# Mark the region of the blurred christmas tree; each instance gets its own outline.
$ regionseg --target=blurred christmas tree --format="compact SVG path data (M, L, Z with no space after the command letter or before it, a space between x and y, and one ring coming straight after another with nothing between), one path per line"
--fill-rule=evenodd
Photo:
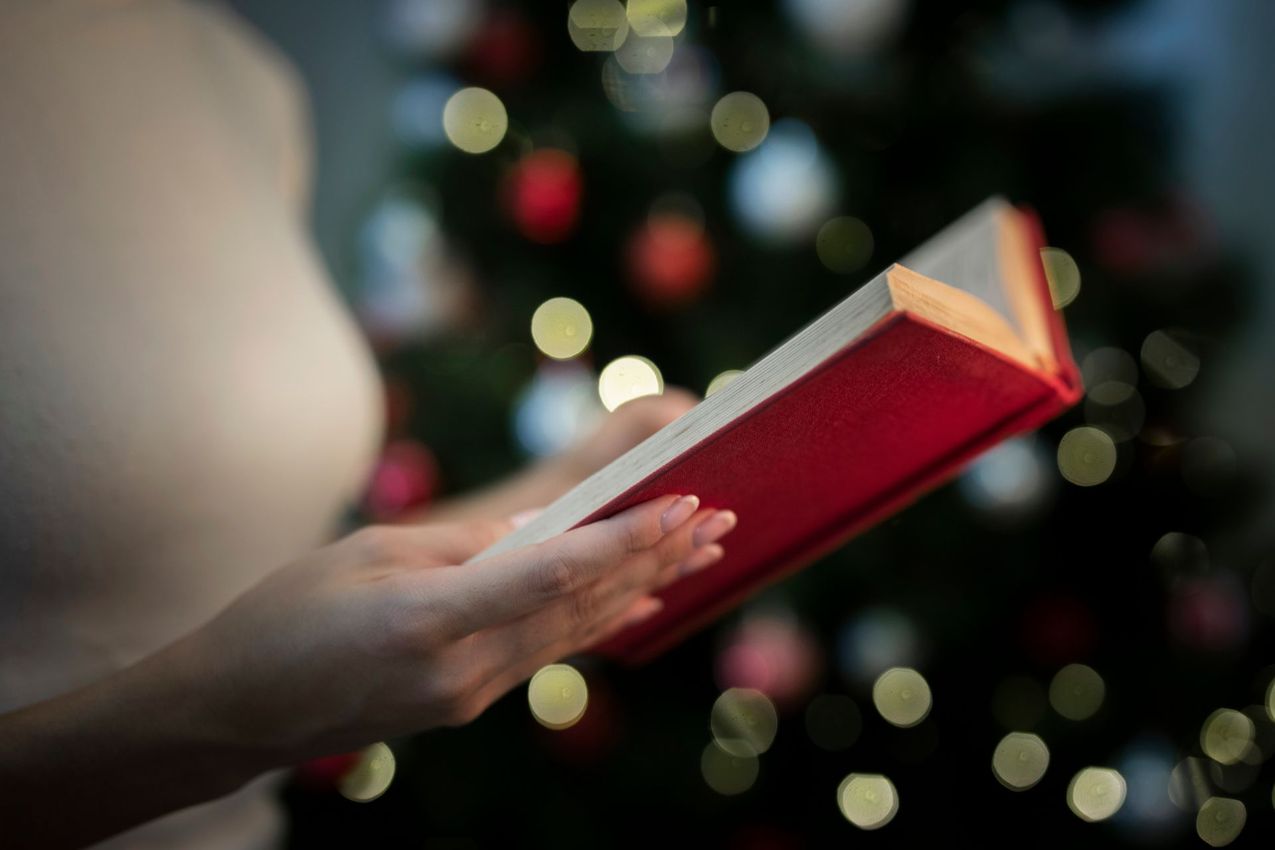
M397 743L398 780L374 806L326 808L295 789L296 846L401 839L433 846L639 846L673 837L706 846L793 848L880 836L906 847L937 839L988 846L1183 845L1270 833L1272 735L1263 654L1275 580L1250 549L1218 550L1247 524L1256 486L1223 438L1196 432L1191 395L1206 380L1210 351L1245 310L1244 269L1213 240L1208 221L1174 180L1173 90L1127 70L1110 24L1136 3L797 1L749 4L580 0L570 5L398 0L384 5L385 50L406 76L392 116L405 148L401 182L375 203L361 231L351 299L380 352L389 391L391 442L367 500L368 514L379 517L493 480L569 444L605 414L598 373L622 355L648 357L662 380L703 393L761 355L968 208L996 192L1037 209L1058 254L1052 267L1089 394L1065 419L987 454L959 479L645 668L620 672L585 663L590 707L570 731L537 727L517 689L470 726ZM741 755L712 744L709 713L725 688L743 685L767 694L765 705L720 706L763 736L772 705L779 732ZM552 358L530 330L538 307L565 297L575 313L578 352ZM895 666L924 674L893 689L877 677ZM1076 446L1090 477L1067 467ZM1247 712L1212 718L1221 705Z

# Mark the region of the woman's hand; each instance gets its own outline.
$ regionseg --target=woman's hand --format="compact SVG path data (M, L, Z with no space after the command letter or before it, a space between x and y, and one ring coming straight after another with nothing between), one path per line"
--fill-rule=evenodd
M569 655L658 610L659 600L647 594L677 578L679 564L704 567L721 557L723 547L711 541L734 526L733 511L698 510L697 498L666 496L541 542L461 565L514 527L507 519L405 526L369 527L270 574L209 623L169 649L169 663L188 672L202 694L209 721L233 746L260 752L263 767L288 764L426 728L464 724L542 666Z
M699 510L695 497L665 496L541 542L463 564L514 527L509 518L414 526L369 527L270 573L204 626L164 649L88 686L0 716L0 816L8 846L51 848L82 846L159 815L228 793L264 771L428 728L464 724L544 665L571 654L658 610L652 591L721 557L724 549L714 541L736 524L732 511Z

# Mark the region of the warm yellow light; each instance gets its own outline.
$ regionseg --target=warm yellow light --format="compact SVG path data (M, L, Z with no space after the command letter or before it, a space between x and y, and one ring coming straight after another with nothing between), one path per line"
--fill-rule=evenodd
M1233 709L1222 708L1215 711L1208 717L1201 728L1200 739L1202 749L1207 756L1224 765L1233 765L1245 760L1255 746L1256 729L1253 720L1243 713Z
M1092 668L1082 664L1070 664L1058 671L1051 681L1049 692L1050 705L1063 717L1076 721L1084 720L1092 716L1101 707L1105 694L1105 684L1101 676Z
M1143 368L1151 380L1159 386L1172 389L1178 389L1188 386L1197 376L1201 362L1193 352L1167 332L1163 330L1157 330L1146 337L1142 345L1140 354Z
M1268 686L1266 693L1266 707L1267 713L1271 720L1275 722L1275 678Z
M631 74L656 74L662 72L668 65L671 60L675 46L674 39L667 35L640 36L631 31L626 39L615 52L615 59L623 70Z
M838 805L844 817L857 827L866 830L878 829L889 823L898 811L898 796L894 785L887 777L877 774L860 774L852 773L842 780L837 791Z
M357 802L368 802L382 795L390 785L396 772L396 764L394 754L385 743L379 742L366 747L360 754L359 759L352 769L341 778L338 784L338 792L347 799Z
M617 0L577 0L570 8L568 15L568 32L572 41L579 50L587 52L608 52L616 50L624 41L629 31L629 24L623 5Z
M548 728L558 730L568 728L580 720L587 706L588 696L587 686L582 675L570 665L558 663L545 666L532 676L528 686L528 699L531 710L536 720Z
M1005 787L1018 791L1029 789L1038 783L1045 774L1050 758L1048 747L1038 735L1020 732L1011 732L1000 741L992 756L992 768L995 776Z
M710 717L710 729L717 744L728 753L740 756L754 756L763 753L770 748L777 732L778 717L775 707L768 697L760 691L748 688L730 688L721 694L714 703Z
M684 29L688 15L686 0L627 0L627 17L632 30L640 36L676 36Z
M652 361L639 355L626 355L611 361L602 371L599 376L598 387L600 399L608 411L612 411L624 403L641 396L662 394L664 387L662 375Z
M717 793L728 796L742 793L752 787L756 780L759 770L759 762L755 755L729 752L721 748L717 742L713 740L704 750L701 759L701 772L707 784Z
M533 314L531 322L531 334L538 349L548 356L557 359L567 359L578 355L586 349L591 339L593 327L590 315L583 305L573 299L565 297L556 297L547 300L539 306Z
M890 668L878 677L874 684L872 693L874 705L885 720L893 725L904 728L914 726L921 722L931 710L932 698L928 684L922 675L912 668Z
M484 153L493 149L503 140L508 127L508 118L504 105L496 95L487 89L469 86L458 91L449 98L443 110L443 127L448 139L460 150L473 154Z
M750 92L736 91L726 95L717 101L710 115L710 125L714 138L722 147L735 152L748 151L760 145L768 133L770 122L768 110L762 100Z
M743 370L725 370L714 377L709 383L705 393L705 398L722 389L739 375L743 374Z
M822 264L831 271L842 274L847 274L858 270L871 258L874 244L871 230L860 219L848 216L841 216L830 219L819 230L816 237L816 252Z
M1074 259L1064 250L1053 247L1044 247L1040 253L1055 308L1060 309L1070 304L1078 296L1081 285L1080 272Z
M1213 847L1222 847L1230 844L1238 837L1246 822L1246 807L1240 800L1222 797L1210 797L1201 807L1197 815L1196 822L1197 835L1207 844Z
M1115 469L1117 454L1115 445L1110 435L1098 428L1090 426L1080 426L1071 430L1064 435L1058 446L1057 460L1060 471L1067 480L1079 486L1094 486L1107 480Z
M1067 792L1067 803L1072 812L1085 821L1092 822L1104 820L1115 814L1123 805L1126 794L1126 782L1119 772L1108 768L1088 767L1078 772L1070 782Z

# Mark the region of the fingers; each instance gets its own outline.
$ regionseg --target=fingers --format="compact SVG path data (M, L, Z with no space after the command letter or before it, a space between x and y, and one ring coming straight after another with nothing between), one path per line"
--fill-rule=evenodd
M449 576L448 591L454 598L454 609L463 621L451 624L463 635L516 619L560 599L571 596L617 566L655 546L667 535L661 517L680 497L669 494L637 505L608 518L572 529L548 539L458 567ZM669 516L669 521L687 521L685 502Z
M484 632L480 640L499 668L513 664L563 640L576 641L589 630L620 615L637 598L651 591L659 575L688 558L694 549L693 535L700 522L719 513L707 508L670 533L653 548L628 558L621 568L614 570L591 584L551 602L517 619L493 627Z

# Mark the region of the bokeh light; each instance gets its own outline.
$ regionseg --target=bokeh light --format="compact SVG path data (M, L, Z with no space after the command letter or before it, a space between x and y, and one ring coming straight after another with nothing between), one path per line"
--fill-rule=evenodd
M1049 695L1050 704L1059 715L1074 721L1084 720L1094 715L1102 705L1105 694L1105 684L1101 676L1092 668L1083 664L1069 664L1057 672L1051 681Z
M514 430L519 445L532 456L548 456L563 450L591 428L607 412L598 401L595 377L591 370L575 359L562 361L547 359L538 366L531 380L519 392L514 401Z
M906 23L910 5L909 0L785 0L784 7L802 33L814 44L832 55L851 59L879 52L891 43Z
M565 151L553 148L541 148L522 157L508 173L503 185L505 208L520 233L532 241L542 244L554 244L566 240L575 229L579 216L583 185L582 174L575 156Z
M729 198L731 210L745 229L754 235L775 244L791 243L809 238L826 219L836 206L839 198L837 173L833 163L818 142L812 130L805 124L794 119L783 119L773 124L763 144L739 157L733 164L729 177Z
M1142 429L1146 416L1145 402L1134 386L1116 381L1108 381L1089 388L1084 403L1085 420L1089 425L1098 427L1115 441L1129 440L1138 435Z
M1148 335L1144 340L1140 353L1142 366L1149 379L1158 386L1170 389L1181 389L1192 383L1198 374L1201 360L1176 335L1167 330L1157 330Z
M1239 711L1227 708L1220 708L1211 713L1202 726L1200 734L1200 742L1203 752L1212 759L1223 765L1235 764L1250 757L1255 747L1255 725L1251 718Z
M1001 739L994 751L992 759L992 770L998 781L1007 788L1017 791L1027 790L1037 784L1043 777L1049 764L1050 754L1047 746L1038 735L1022 732L1011 732Z
M893 725L903 728L918 725L929 713L932 706L932 695L928 684L922 675L914 669L900 667L887 670L879 676L874 684L872 694L874 705L885 720Z
M576 0L569 9L567 25L570 38L577 49L587 52L614 52L625 40L630 29L624 6L619 0Z
M791 708L803 701L813 687L822 667L820 647L797 616L789 610L778 612L748 613L728 635L715 663L715 673L718 684L724 689L735 687L756 689L767 695L781 709Z
M487 14L486 2L482 0L460 3L449 0L387 0L382 19L382 34L392 48L410 56L434 60L445 60L458 54L476 33Z
M393 753L385 743L379 742L371 745L362 750L356 763L338 782L337 789L344 798L357 802L369 802L379 797L387 791L394 777L396 770L396 761Z
M919 663L921 654L921 639L911 620L897 609L886 607L870 607L861 611L843 626L838 638L838 659L842 673L851 682L856 684L872 682L883 672L892 667L910 667Z
M718 697L712 708L710 716L710 730L717 745L728 753L744 756L755 756L766 752L773 743L778 727L778 714L771 700L759 690L748 688L729 688Z
M980 455L965 469L958 481L959 490L969 504L991 522L1009 524L1038 514L1051 499L1058 479L1051 472L1048 451L1041 439L1033 434L1007 439Z
M1086 390L1110 382L1121 383L1135 388L1138 382L1138 367L1134 359L1128 352L1116 347L1107 346L1094 349L1082 359L1080 366L1083 384Z
M704 398L706 398L720 390L744 372L744 370L730 369L719 373L711 379L705 391Z
M735 152L744 152L756 148L765 139L770 127L769 113L763 101L754 94L744 91L734 91L720 98L713 108L710 117L710 125L714 138L722 147Z
M1160 735L1142 734L1127 746L1117 763L1117 769L1127 782L1126 801L1117 818L1122 828L1135 837L1150 838L1158 836L1177 826L1181 815L1171 802L1169 789L1176 750L1169 739Z
M567 664L557 663L544 666L532 676L528 685L528 701L533 715L540 724L550 729L557 730L565 729L577 723L584 714L588 701L588 688L582 675L573 667Z
M632 31L640 36L676 36L684 29L688 15L687 0L627 0L627 17Z
M871 231L863 221L851 216L838 216L828 220L818 230L815 241L817 255L823 265L831 271L841 274L850 274L862 268L872 256L874 241Z
M504 105L494 93L481 87L467 87L458 91L449 98L443 110L443 127L447 137L455 147L469 154L481 154L494 149L503 139L508 128L508 118Z
M1220 847L1228 845L1237 839L1244 827L1247 817L1246 807L1240 800L1217 796L1209 798L1201 807L1196 817L1196 831L1201 840L1213 847Z
M614 58L621 68L630 74L641 75L659 74L667 68L673 56L675 45L674 39L668 35L658 35L642 36L630 31L629 35L615 51Z
M435 72L414 78L403 84L395 94L391 106L391 119L395 134L400 141L409 146L419 148L430 148L443 144L447 139L442 122L442 115L447 102L460 86L456 79L447 74Z
M1081 286L1080 271L1074 259L1064 250L1053 247L1046 247L1041 249L1040 253L1045 273L1055 308L1060 309L1072 303L1079 294Z
M1079 486L1095 486L1108 480L1115 468L1117 457L1116 447L1110 435L1098 428L1090 426L1081 426L1068 431L1061 439L1058 447L1057 458L1059 470L1068 481Z
M840 694L820 694L811 701L806 710L804 718L807 732L812 741L822 749L832 752L842 751L851 747L858 739L862 729L862 715L856 703L848 696Z
M725 796L732 796L745 792L753 786L759 773L759 761L755 754L744 752L732 752L725 750L715 741L711 741L705 748L701 757L701 772L705 781L714 791Z
M1105 820L1118 812L1124 803L1127 789L1123 776L1115 769L1096 767L1087 767L1075 774L1067 790L1067 802L1071 811L1084 821L1091 822Z
M661 373L652 361L640 355L627 355L615 359L606 365L598 377L598 394L607 411L613 411L622 404L635 398L648 395L658 395L663 393L664 385Z
M568 297L554 297L545 301L534 311L531 321L531 334L536 347L547 356L557 359L565 359L577 356L587 348L592 336L593 327L591 318L587 310L580 302Z
M897 792L892 782L884 775L852 773L843 779L837 790L838 806L844 817L860 829L869 830L877 829L889 823L897 813L899 805Z

